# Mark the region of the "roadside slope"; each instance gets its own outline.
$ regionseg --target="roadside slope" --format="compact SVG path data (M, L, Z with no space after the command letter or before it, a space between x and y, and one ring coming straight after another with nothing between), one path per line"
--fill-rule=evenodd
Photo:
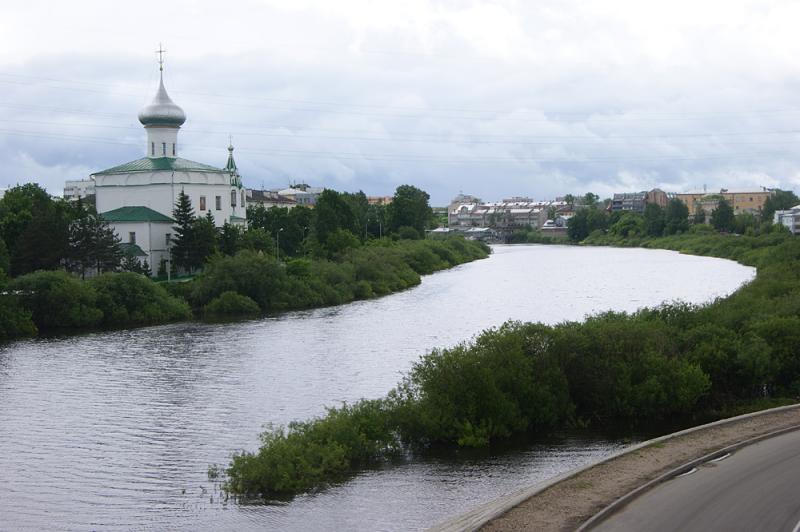
M553 531L574 530L595 514L619 498L642 485L687 462L741 441L800 424L800 404L730 418L647 441L624 450L599 463L581 468L483 505L468 513L441 524L433 529L439 531L472 530L500 531L519 530Z

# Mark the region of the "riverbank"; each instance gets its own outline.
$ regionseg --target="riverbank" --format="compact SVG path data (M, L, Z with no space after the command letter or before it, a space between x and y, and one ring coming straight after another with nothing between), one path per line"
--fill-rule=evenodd
M427 447L485 447L519 433L543 434L560 427L626 425L631 427L677 416L700 418L714 412L725 412L764 396L795 397L800 389L800 364L794 354L800 332L800 278L797 266L800 261L800 242L782 233L750 237L711 234L675 236L663 241L681 249L735 260L758 267L758 277L729 297L698 306L674 303L629 314L611 312L560 325L509 323L498 329L486 331L470 343L425 354L386 399L359 402L341 409L331 409L328 415L262 435L264 444L257 452L237 454L228 470L228 488L235 493L287 496L319 487L370 464L386 460L398 452L424 452Z
M423 240L382 240L343 252L332 259L302 258L282 262L262 253L244 250L233 256L218 256L211 259L203 272L190 281L161 285L140 274L128 273L107 273L84 281L63 271L38 271L7 281L0 304L0 340L64 332L87 332L103 329L120 329L197 319L215 319L248 318L291 310L317 308L377 297L407 289L420 283L420 276L486 257L491 250L484 244L459 238Z
M650 440L624 450L598 463L587 466L489 503L431 529L436 532L483 530L489 532L502 532L514 530L553 531L575 530L596 514L623 496L687 463L744 441L778 431L800 426L800 405L793 405L722 420Z

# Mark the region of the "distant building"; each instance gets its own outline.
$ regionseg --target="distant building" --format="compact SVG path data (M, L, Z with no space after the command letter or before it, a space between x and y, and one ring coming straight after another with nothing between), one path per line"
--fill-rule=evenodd
M367 200L368 204L373 205L386 206L392 203L393 199L393 196L367 196Z
M722 189L717 193L698 192L696 193L678 193L675 196L687 205L690 215L693 215L699 211L704 211L708 215L715 209L720 199L725 199L733 208L735 214L750 213L750 214L759 215L763 208L766 200L774 193L767 189L756 191L731 192L726 189Z
M277 194L284 197L295 201L297 205L311 207L315 205L318 198L325 189L322 187L311 187L306 184L298 184L288 188L277 191Z
M95 183L93 179L85 179L83 180L69 180L65 181L64 191L63 195L64 199L71 200L84 199L95 194Z
M510 198L514 200L520 199L524 201L478 202L462 203L458 200L474 200L478 198L460 195L450 203L447 214L448 226L452 229L465 231L471 228L489 228L501 235L507 234L516 229L521 229L530 227L538 229L543 226L547 219L548 210L555 205L551 202L544 202L528 201L530 198Z
M668 201L668 197L666 193L659 189L652 189L654 190L631 193L615 193L612 198L611 207L611 211L617 211L634 212L643 214L647 204L655 204L665 208Z
M787 210L780 210L775 212L773 220L774 223L783 225L789 229L792 234L797 235L800 231L800 204Z
M296 201L286 196L282 196L275 191L247 189L246 194L248 205L261 205L268 209L274 207L280 207L291 208L297 205Z

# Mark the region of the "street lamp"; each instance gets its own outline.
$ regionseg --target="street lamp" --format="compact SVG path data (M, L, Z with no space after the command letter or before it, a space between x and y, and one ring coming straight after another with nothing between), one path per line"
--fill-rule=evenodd
M280 229L276 231L276 260L280 261L279 260L279 236L282 231L284 231L284 228L280 228Z

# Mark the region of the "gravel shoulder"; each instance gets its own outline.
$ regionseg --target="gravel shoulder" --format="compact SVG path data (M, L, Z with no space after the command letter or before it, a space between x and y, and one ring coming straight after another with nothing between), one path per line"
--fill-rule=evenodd
M607 460L565 476L524 500L516 501L514 495L493 502L465 515L436 527L435 530L480 530L493 532L526 530L545 531L574 530L596 513L630 491L687 462L744 440L800 424L800 405L793 405L720 421L659 438L633 447ZM498 512L514 502L519 502L504 514ZM482 516L498 515L487 522Z

